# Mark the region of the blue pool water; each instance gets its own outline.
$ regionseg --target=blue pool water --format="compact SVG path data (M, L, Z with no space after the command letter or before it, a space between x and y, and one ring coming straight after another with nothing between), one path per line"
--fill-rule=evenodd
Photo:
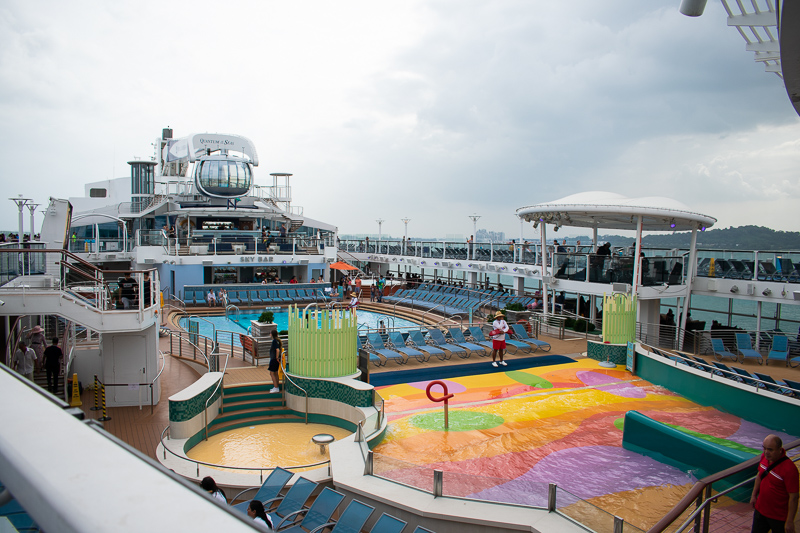
M199 323L199 334L210 338L214 335L212 330L216 329L218 341L226 344L231 343L235 346L241 346L239 334L247 334L252 320L257 320L261 312L246 312L224 316L208 316L190 319ZM403 331L404 332L410 329L417 329L419 325L411 321L382 314L366 311L358 311L359 333L375 332L379 326L379 322L383 321L387 329ZM278 331L288 330L288 312L273 311L274 315L274 322L277 326ZM188 318L181 318L179 324L184 330L188 330Z

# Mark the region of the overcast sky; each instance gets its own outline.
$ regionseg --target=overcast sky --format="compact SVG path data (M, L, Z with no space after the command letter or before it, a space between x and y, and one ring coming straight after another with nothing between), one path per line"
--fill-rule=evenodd
M711 0L703 17L691 19L678 13L678 0L468 1L234 1L225 3L198 1L65 1L6 0L0 8L0 91L2 179L5 198L22 194L46 205L48 197L81 196L86 182L130 175L127 160L150 157L162 127L173 127L176 137L203 132L235 133L251 138L260 154L255 181L266 185L271 172L292 172L294 204L305 207L305 215L337 225L342 233L377 233L377 218L385 219L382 232L403 236L402 217L410 217L409 235L472 234L470 214L482 215L477 227L519 235L517 208L588 190L605 190L632 196L669 196L719 220L717 227L757 224L784 230L800 231L799 122L780 79L756 63L736 30L728 27L719 1ZM0 228L17 228L16 206L5 199Z

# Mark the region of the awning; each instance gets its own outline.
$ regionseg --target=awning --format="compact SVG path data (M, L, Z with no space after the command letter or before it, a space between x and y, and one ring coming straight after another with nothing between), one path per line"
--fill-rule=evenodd
M339 262L332 263L330 266L331 270L332 269L343 271L358 270L358 268L341 261L337 261Z

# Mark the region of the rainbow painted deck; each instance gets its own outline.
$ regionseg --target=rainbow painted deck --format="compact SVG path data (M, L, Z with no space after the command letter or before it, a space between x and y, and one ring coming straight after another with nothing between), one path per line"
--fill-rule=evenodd
M454 396L450 401L450 431L443 431L443 407L428 400L425 391L428 381L380 387L379 392L385 398L390 427L385 440L375 449L377 474L423 488L430 488L433 468L445 471L445 494L541 506L546 504L546 486L551 482L643 528L671 508L695 480L693 475L622 448L622 421L626 411L637 410L651 418L729 447L759 453L762 438L771 431L751 422L694 403L667 390L637 378L622 368L606 369L587 359L574 363L442 380Z

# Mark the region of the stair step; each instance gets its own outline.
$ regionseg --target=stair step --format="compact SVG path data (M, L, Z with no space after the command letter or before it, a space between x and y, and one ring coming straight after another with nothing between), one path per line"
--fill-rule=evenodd
M225 413L250 409L259 409L282 408L285 404L279 399L272 400L250 401L237 402L233 403L223 402L222 408Z
M217 423L222 423L234 419L268 417L289 414L294 414L293 410L280 406L281 407L267 408L256 408L244 409L231 412L224 411L215 418L214 421L208 424L212 426Z
M234 429L243 427L275 423L300 422L304 422L306 418L293 414L288 414L272 417L254 417L231 420L223 423L216 424L216 422L209 425L208 434L210 436Z

